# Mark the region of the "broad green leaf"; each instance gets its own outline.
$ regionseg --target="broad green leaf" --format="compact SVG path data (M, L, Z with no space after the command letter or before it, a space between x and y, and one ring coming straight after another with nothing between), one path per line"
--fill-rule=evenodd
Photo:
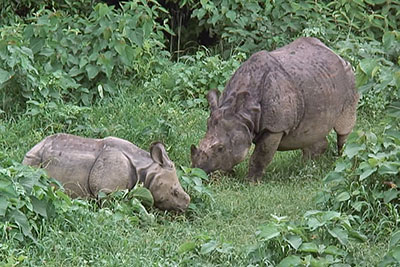
M322 218L324 222L328 222L333 220L334 219L339 219L341 215L341 213L340 212L332 211L327 211L323 214Z
M234 22L236 18L236 14L233 10L229 10L226 14L227 19L228 18L233 22Z
M138 186L133 189L132 189L130 194L131 196L136 198L142 202L145 206L150 207L154 205L154 200L152 195L150 191L146 188L141 186Z
M365 58L367 59L362 59L359 64L361 70L369 77L373 78L374 75L379 68L379 64L377 63L376 59L370 58Z
M310 231L314 231L316 229L324 225L325 223L318 220L318 219L312 217L307 220L307 224L310 229Z
M102 68L102 70L106 75L109 79L111 77L113 68L114 68L113 55L114 54L110 51L105 52L107 53L101 54L100 54L98 59L98 63Z
M204 244L203 244L200 250L200 254L208 254L215 250L216 249L218 245L216 241L214 240L212 240L208 242Z
M41 51L45 43L45 39L41 38L37 38L35 37L30 39L30 46L33 53L34 54L35 54Z
M389 104L387 111L388 115L396 118L400 117L400 102L393 102Z
M360 180L361 181L362 181L368 177L372 174L378 169L376 168L367 168L369 169L364 169L363 173L361 174L359 178Z
M143 31L141 29L131 30L128 29L126 32L127 32L127 36L131 42L131 43L136 45L140 47L143 45Z
M203 170L199 168L194 168L191 170L191 174L195 176L199 177L204 180L209 180L207 173Z
M396 44L396 37L394 33L395 32L385 32L385 33L382 38L382 42L386 50L389 50L390 47Z
M31 196L32 206L33 204L33 209L36 213L41 215L42 216L47 219L47 208L48 204L46 200L42 199L43 200L40 200L33 196Z
M103 17L108 13L109 13L111 9L108 6L108 5L101 3L100 3L96 5L95 10L98 12L99 16L99 17Z
M2 196L0 196L0 217L3 216L5 216L9 202L8 202L7 198L6 198Z
M76 89L80 86L73 78L66 76L68 75L62 75L64 76L60 77L60 84L62 88L67 89L74 88L72 89Z
M378 172L379 174L384 175L382 174L396 175L400 170L400 163L398 162L385 162L379 167Z
M12 183L8 181L4 181L3 179L0 179L0 191L1 195L7 195L11 197L18 197L18 195L14 188Z
M399 192L397 189L390 189L388 190L383 193L384 197L384 202L387 203L388 203L394 199L398 198Z
M296 251L299 248L302 243L302 238L300 236L294 235L287 235L286 237L285 235L285 239Z
M331 171L331 172L327 174L323 180L324 183L337 182L344 182L345 180L345 179L342 173L334 171Z
M28 194L30 194L32 190L33 186L37 185L38 181L39 181L40 175L38 172L33 172L31 173L30 173L21 177L20 176L19 182L24 188Z
M98 66L90 64L87 64L85 68L87 72L88 76L88 77L90 80L97 76L98 72L99 74L100 68Z
M227 254L231 252L233 250L233 246L231 246L231 245L227 243L223 243L223 244L216 248L217 251L221 253Z
M308 242L309 243L304 243L300 246L299 251L303 252L312 253L318 253L318 248L317 244Z
M125 47L127 46L124 40L119 40L114 43L114 48L120 56L124 57L125 55L126 57Z
M364 242L368 240L367 236L366 236L360 232L355 230L350 230L352 229L348 230L348 235L354 239L359 242Z
M31 227L26 216L21 211L17 210L12 210L10 213L10 217L20 228L25 236L31 237L33 239L32 233L31 231Z
M398 246L396 247L391 250L391 253L393 257L394 258L396 259L398 264L400 264L400 246Z
M192 251L196 249L197 245L195 242L189 241L190 242L186 242L179 246L178 251L179 254L186 253L184 252Z
M258 237L262 239L264 241L266 241L276 237L280 235L280 232L276 226L272 224L268 224L263 226L262 226L260 230L257 233Z
M154 215L148 212L141 202L137 199L136 198L132 198L130 201L130 207L132 211L136 211L140 215L141 219L150 223L152 223L154 220Z
M364 205L368 205L368 203L364 201L358 201L351 204L351 206L357 211L361 211L361 210Z
M0 68L0 85L5 82L12 78L12 74L9 72Z
M143 38L145 39L149 38L149 37L153 30L153 21L151 20L147 20L143 25Z
M345 257L348 253L345 251L335 246L331 246L333 245L329 246L324 250L325 255L326 254L337 256L340 256Z
M347 231L344 230L338 227L336 227L332 229L328 229L328 231L331 235L333 237L337 239L342 245L346 245L348 242L348 235Z
M339 161L341 162L337 162L335 168L335 170L334 171L339 173L345 170L349 167L349 162L345 161Z
M390 248L394 248L392 247L396 246L400 245L400 230L397 230L396 232L392 234L390 241Z
M299 256L291 255L282 260L277 266L278 267L293 267L300 266L302 265L302 261L300 257Z
M343 192L341 193L335 197L337 198L335 199L339 202L342 202L347 200L350 199L350 194L347 192Z
M72 67L74 68L70 68L72 69L68 72L69 76L74 77L75 77L85 72L84 69L80 68L79 68L76 66Z
M351 159L361 151L365 149L365 144L360 144L362 145L355 143L351 143L346 145L343 153L349 157L349 159Z

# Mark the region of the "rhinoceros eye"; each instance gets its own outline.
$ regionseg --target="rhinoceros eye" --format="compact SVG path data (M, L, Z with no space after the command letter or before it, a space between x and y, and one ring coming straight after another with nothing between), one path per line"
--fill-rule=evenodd
M219 146L218 144L216 148L217 152L219 152L220 153L224 151L225 150L225 146L221 144L219 144Z

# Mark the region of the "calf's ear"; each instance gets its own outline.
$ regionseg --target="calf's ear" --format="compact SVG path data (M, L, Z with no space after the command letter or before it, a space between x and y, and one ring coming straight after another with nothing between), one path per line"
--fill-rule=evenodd
M197 149L195 145L193 143L191 146L191 155L195 155L197 153Z
M210 90L207 95L207 100L208 100L211 111L212 112L218 108L219 91L216 89L212 89L214 90Z
M151 144L150 149L150 154L152 159L156 162L163 167L172 168L173 168L173 164L171 160L169 158L165 149L164 145L160 142L155 142Z

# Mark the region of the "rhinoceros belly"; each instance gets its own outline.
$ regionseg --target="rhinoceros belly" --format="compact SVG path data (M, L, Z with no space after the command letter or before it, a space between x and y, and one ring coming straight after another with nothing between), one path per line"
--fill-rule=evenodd
M319 142L325 138L333 128L335 124L336 120L338 116L335 112L329 112L321 110L318 112L312 111L312 113L305 116L298 126L284 135L278 148L281 151L299 149L307 147Z

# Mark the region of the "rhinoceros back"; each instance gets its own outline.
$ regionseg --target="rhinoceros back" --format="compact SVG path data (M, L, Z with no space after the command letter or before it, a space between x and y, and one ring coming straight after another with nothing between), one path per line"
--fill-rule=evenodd
M33 147L25 156L23 163L27 165L31 165L45 168L49 176L54 178L61 182L69 194L73 197L79 197L96 196L98 192L102 191L109 192L118 189L124 189L133 187L137 180L135 163L138 169L148 167L152 162L148 152L144 151L127 141L114 137L110 137L103 139L95 139L87 138L66 134L57 134L48 137Z
M248 112L258 127L251 130L255 136L264 130L271 132L285 132L281 149L294 149L304 146L325 135L334 127L337 121L342 115L343 111L350 107L354 111L358 98L358 94L355 88L354 79L354 74L350 65L317 39L313 38L300 38L285 46L271 52L261 51L254 54L237 70L227 85L219 101L219 108L229 108L238 94L242 91L247 91L249 95L244 110L238 111L243 113ZM251 110L261 110L259 115ZM247 107L256 107L251 109Z

